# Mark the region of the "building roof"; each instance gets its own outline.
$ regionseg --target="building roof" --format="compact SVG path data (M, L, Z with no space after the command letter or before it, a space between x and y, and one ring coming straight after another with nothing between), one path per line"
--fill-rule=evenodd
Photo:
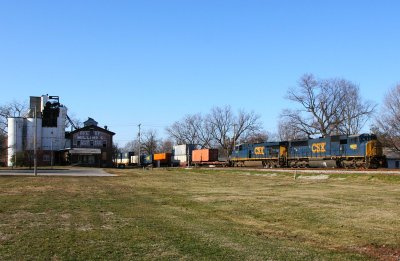
M115 135L115 133L110 131L107 129L99 127L94 125L89 125L91 126L86 126L82 128L77 129L69 133L72 135L80 131L86 131L92 129L107 133L111 135Z
M400 152L394 150L389 148L383 148L383 152L387 159L400 159Z

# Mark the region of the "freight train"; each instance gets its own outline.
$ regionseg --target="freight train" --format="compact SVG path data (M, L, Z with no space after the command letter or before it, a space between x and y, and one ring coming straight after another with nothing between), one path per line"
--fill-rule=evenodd
M337 135L324 137L313 139L304 139L288 141L242 144L235 146L227 161L218 161L218 149L195 149L195 146L188 144L174 146L172 153L161 153L150 155L141 155L140 160L138 156L130 155L129 165L154 166L158 167L163 166L211 165L230 166L251 166L255 163L266 168L272 168L276 167L285 168L306 168L310 167L331 168L372 168L385 167L386 161L382 151L382 147L376 136L372 134L362 134L358 135Z
M355 168L376 168L385 166L385 158L382 151L382 147L376 136L372 134L361 134L359 135L339 135L323 137L315 139L305 139L289 141L273 142L267 142L252 144L242 144L235 147L230 158L231 165L236 166L242 166L249 162L261 162L264 167L280 167L303 168L310 167Z

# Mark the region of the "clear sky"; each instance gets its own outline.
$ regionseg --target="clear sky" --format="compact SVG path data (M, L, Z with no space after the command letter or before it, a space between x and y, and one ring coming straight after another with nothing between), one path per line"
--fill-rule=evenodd
M381 104L384 94L400 80L400 1L367 1L355 0L315 1L201 0L156 0L130 1L106 0L12 1L0 0L0 105L14 100L27 101L29 97L45 94L60 96L60 101L69 108L69 113L83 120L92 117L102 126L106 125L116 133L115 141L122 145L137 136L137 124L142 123L142 130L155 129L160 136L165 136L164 128L187 114L208 113L213 106L231 105L234 110L243 109L260 114L265 130L275 132L281 109L294 106L283 98L288 88L295 85L303 73L312 73L321 78L342 77L359 85L364 98Z

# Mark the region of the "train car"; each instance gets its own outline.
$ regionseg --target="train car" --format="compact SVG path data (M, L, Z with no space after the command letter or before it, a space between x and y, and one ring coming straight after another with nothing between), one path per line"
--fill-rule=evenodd
M152 166L153 164L153 155L141 155L140 161L140 165L143 166Z
M171 166L171 153L155 153L154 155L153 153L153 158L154 164L156 167L167 166Z
M132 158L134 154L134 152L128 152L126 153L119 153L116 159L112 160L114 161L114 165L119 168L125 168L126 166L130 166L134 165L132 161Z
M355 168L376 168L384 166L384 157L382 151L382 147L375 135L367 134L362 134L358 135L338 135L315 139L295 141L289 142L288 159L288 167L332 167Z
M178 166L185 167L189 165L190 165L192 157L192 152L195 148L196 150L196 145L192 144L179 144L181 145L177 145L173 146L172 155L172 165L174 166Z
M250 163L259 162L265 167L282 167L286 166L287 152L287 142L261 142L263 143L249 144L243 144L236 146L230 158L231 165L236 166L243 166L254 165Z
M228 161L220 161L219 158L219 153L218 149L198 149L192 151L192 163L196 166L207 166L212 167L210 166L216 167L214 166L224 167L228 165Z
M374 134L361 134L359 135L340 135L330 136L314 139L306 139L283 142L268 142L253 144L243 144L236 147L232 154L230 159L233 165L245 165L246 162L259 161L266 167L290 167L294 168L315 167L330 167L334 168L338 167L349 168L376 168L385 166L385 158L382 151L382 147Z
M218 149L200 149L198 150L193 150L192 153L192 162L196 163L207 162L214 162L218 161Z

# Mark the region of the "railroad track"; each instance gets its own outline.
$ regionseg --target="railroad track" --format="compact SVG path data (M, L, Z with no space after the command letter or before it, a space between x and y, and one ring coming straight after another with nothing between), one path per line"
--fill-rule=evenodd
M375 174L396 175L400 175L400 170L388 169L383 168L377 169L342 169L334 168L336 169L318 168L272 168L250 167L232 167L227 169L237 170L255 170L269 172L302 173L328 174ZM227 168L222 168L226 170Z

